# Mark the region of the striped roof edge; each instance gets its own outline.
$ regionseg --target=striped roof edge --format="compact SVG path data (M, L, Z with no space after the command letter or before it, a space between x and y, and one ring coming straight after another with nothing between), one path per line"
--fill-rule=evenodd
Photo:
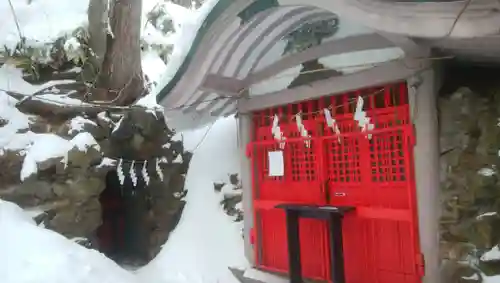
M207 16L198 30L188 52L181 65L172 78L158 93L156 97L157 104L168 95L185 73L194 55L198 49L202 40L206 33L215 22L234 1L235 0L219 0ZM273 7L279 6L278 0L255 0L253 1L249 1L249 5L238 14L244 24L246 22L251 18L258 13Z

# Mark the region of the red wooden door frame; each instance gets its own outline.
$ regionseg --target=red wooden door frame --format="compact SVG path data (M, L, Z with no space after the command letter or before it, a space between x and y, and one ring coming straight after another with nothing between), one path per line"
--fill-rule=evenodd
M348 283L362 283L370 276L378 283L390 283L394 280L403 283L418 283L423 273L423 261L420 253L412 152L414 144L413 126L409 120L409 107L405 83L398 83L383 88L367 89L343 95L261 111L254 115L254 136L258 138L249 144L248 153L253 158L252 175L255 230L251 233L255 247L257 267L271 271L286 272L286 254L283 258L284 262L279 269L263 262L263 254L274 252L270 250L262 250L263 231L274 230L270 227L262 229L262 211L270 211L279 203L287 201L321 204L329 203L337 205L343 204L357 206L356 214L347 217L345 226L345 238L355 238L361 234L352 229L360 229L362 236L359 240L370 247L358 252L358 259L356 259L356 244L345 243L346 253L351 252L351 267L346 266L348 273L355 261L361 259L371 262L371 266L365 268L367 273L359 278L360 269L347 275ZM259 148L275 145L273 149L278 149L278 145L270 134L270 123L263 121L277 114L287 117L281 126L287 138L287 146L291 147L295 143L303 143L304 139L297 136L290 138L293 126L291 114L304 111L305 127L310 130L313 147L312 152L316 155L315 166L317 180L309 186L315 188L315 197L310 196L261 198L261 191L276 189L271 185L263 183L262 177L265 173L262 168L266 151L259 152ZM377 96L369 96L366 102L368 115L372 117L377 127L369 133L373 139L367 139L367 133L362 133L357 129L352 116L351 97L364 96L368 92L374 92ZM328 246L327 235L322 235L316 240L319 250L318 257L325 261L325 270L309 276L318 279L328 279L330 274L327 252ZM340 136L327 127L323 116L311 113L313 109L320 110L329 106L335 105L330 109L342 128ZM357 151L357 160L350 160L338 161L336 166L343 166L344 175L344 189L338 186L342 183L333 179L342 177L340 168L332 168L332 154L351 149L351 154ZM356 140L352 149L327 147L335 140ZM377 247L377 237L381 239L380 245L387 245L391 240L383 241L382 236L389 237L397 246L393 252L381 252L382 247ZM276 182L276 188L286 189L287 185L286 175L283 180ZM394 181L380 181L379 176L386 174ZM384 199L380 192L393 192ZM285 154L287 164L292 162L290 155ZM342 190L348 190L347 197L342 196ZM285 175L297 174L286 169ZM402 156L394 157L397 151L402 152ZM259 130L269 133L259 136ZM394 160L403 163L393 166ZM305 231L307 240L313 239ZM285 220L274 218L275 223ZM410 247L401 247L402 242ZM397 169L405 173L393 171ZM397 179L402 173L404 177ZM286 241L282 233L282 241ZM346 122L342 123L342 116ZM318 196L318 189L322 195ZM303 261L307 261L307 254Z

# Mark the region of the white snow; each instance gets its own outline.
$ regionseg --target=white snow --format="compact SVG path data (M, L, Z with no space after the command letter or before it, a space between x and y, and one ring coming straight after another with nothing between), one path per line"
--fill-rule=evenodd
M49 94L46 94L38 95L37 98L46 102L49 102L53 104L60 105L72 105L77 106L85 104L85 103L78 99L72 98L65 95L60 95L48 93Z
M172 163L182 163L183 161L182 155L180 153L173 161Z
M496 216L498 215L497 212L488 212L477 216L476 218L479 220L480 220L486 217Z
M236 124L233 116L217 121L193 156L187 176L185 187L188 191L186 199L187 203L179 223L160 253L148 266L137 272L143 282L168 283L186 282L193 283L238 283L227 267L247 268L248 263L245 259L240 224L234 223L231 218L224 213L219 203L221 196L213 190L213 182L227 178L227 174L234 172L235 168L239 168L239 159L236 136ZM194 149L203 137L209 128L206 128L184 133L186 150ZM214 166L214 160L217 160L217 166Z
M65 84L74 83L74 80L55 80L39 85L33 85L23 80L22 75L22 70L17 68L12 65L7 63L0 67L0 90L5 91L13 91L28 96L42 90L47 89L47 93L52 92L56 93L58 90L54 88L49 90L50 87L56 84Z
M64 47L64 48L67 58L68 56L68 60L75 60L81 58L85 55L81 49L81 45L77 38L75 37L71 37L65 42Z
M162 59L160 58L156 52L149 51L151 52L144 52L142 56L142 65L144 73L146 74L151 81L156 82L161 78L161 74L165 72L166 68L166 66Z
M14 107L18 101L6 95L4 92L0 91L0 119L6 122L7 124L0 128L0 148L7 149L11 149L15 150L24 148L28 143L26 140L21 138L24 135L16 134L21 130L29 129L28 128L30 124L30 117L22 113Z
M75 147L77 150L85 152L91 147L93 147L97 150L101 150L99 146L92 135L86 132L79 133L71 140L66 140L54 134L36 134L31 132L25 133L31 138L30 144L26 149L26 153L21 170L20 179L24 180L30 176L37 173L38 169L38 163L54 158L63 158L62 161L64 161L68 151Z
M55 135L51 134L36 134L29 132L33 137L31 142L31 146L28 147L23 163L20 176L21 180L24 180L33 174L37 173L37 164L52 158L63 157L65 156L67 152L71 147L67 140Z
M490 250L482 255L481 258L482 261L496 261L500 260L500 249L498 245L496 245Z
M489 168L484 167L486 168L482 168L478 171L478 175L479 174L486 177L490 177L496 174L497 173L495 169Z
M115 125L112 131L113 134L115 132L120 128L122 121L123 123L124 117L123 115L120 119Z
M98 168L110 166L115 166L113 165L117 164L116 160L106 157L104 157L101 161L101 163L97 166Z
M76 132L80 132L84 130L85 125L89 124L93 126L97 126L97 124L93 121L85 118L81 116L78 116L70 120L70 127L68 131L68 134L72 134Z
M269 283L286 283L290 281L282 277L272 274L263 272L259 270L252 268L250 268L244 271L244 277L257 280L262 282Z
M203 23L206 17L215 5L217 4L218 0L206 0L199 9L195 10L186 9L176 5L178 7L172 6L170 7L171 13L169 13L174 23L177 27L178 31L172 34L170 38L171 42L175 42L172 53L169 57L169 61L163 73L158 85L151 93L140 100L137 104L146 105L156 105L156 98L158 91L168 84L182 64L188 53L199 29Z
M56 233L37 226L28 214L16 205L6 201L0 200L0 246L0 283L94 283L98 282L105 283L136 283L134 276L121 268L113 262L94 250L86 249Z
M10 64L5 64L0 67L0 89L7 91L15 91L27 94L31 94L37 91L37 88L23 80L22 77L22 70L18 69ZM8 1L3 1L6 2ZM1 32L0 35L1 37Z
M218 121L212 128L183 133L186 149L194 149L203 139L192 160L186 179L187 203L179 224L157 258L134 274L121 268L97 252L86 249L55 233L36 226L29 215L15 205L0 200L0 283L85 283L106 282L135 283L139 282L162 283L237 283L228 267L245 268L249 265L245 258L241 233L241 223L235 223L232 217L226 215L219 202L223 196L213 191L213 182L227 178L227 174L236 172L239 165L239 153L236 142L236 120L232 117ZM37 172L39 163L51 158L59 158L64 164L69 150L76 149L84 152L92 147L99 150L99 146L90 133L84 132L86 125L96 123L80 116L71 120L68 134L77 134L73 139L67 140L53 134L39 134L28 131L33 118L18 111L14 106L18 101L8 96L0 90L0 119L8 124L0 127L0 149L17 151L24 156L23 166L20 173L23 180ZM67 35L75 29L86 24L88 1L34 0L30 6L26 0L12 0L19 20L22 32L31 46L47 46L55 39L63 35ZM166 66L156 52L149 50L143 53L143 70L151 81L165 85L176 72L186 55L198 29L217 0L208 0L197 12L167 2L168 12L178 31L168 35L161 35L148 24L143 31L143 40L157 44L176 44ZM21 71L8 63L0 67L0 89L22 93L28 96L55 83L54 81L38 86L32 85L23 80ZM0 44L12 47L20 40L7 1L0 4L0 14L5 16L0 21ZM49 89L37 98L60 104L82 104L80 100L57 94L58 89ZM122 183L125 177L122 166L124 161L104 158L99 166L116 166ZM162 0L144 0L145 14ZM143 105L156 107L155 91L151 96L142 100ZM64 47L69 51L76 51L78 43L71 37ZM155 168L160 179L164 178L159 163L163 161L157 158ZM144 163L141 172L142 177L148 182L149 176ZM109 120L104 113L99 113L99 119ZM183 161L180 154L174 162ZM70 57L75 58L79 55L73 52ZM136 172L126 172L131 176ZM208 137L203 138L208 130ZM218 166L213 166L216 159Z
M79 151L86 152L89 148L93 148L97 150L98 151L100 151L100 146L91 134L87 132L82 132L80 133L79 133L70 141L72 145L78 149Z
M479 275L476 273L475 273L470 276L462 276L463 279L468 280L480 280Z
M52 42L61 36L67 35L74 31L78 27L86 25L87 19L88 0L69 1L53 0L34 0L29 4L30 1L22 0L11 0L23 36L26 37L28 46L41 46L44 44ZM9 6L9 1L0 1L0 12L2 17L0 19L0 46L6 46L10 49L13 49L20 39L19 33L16 26L14 17Z

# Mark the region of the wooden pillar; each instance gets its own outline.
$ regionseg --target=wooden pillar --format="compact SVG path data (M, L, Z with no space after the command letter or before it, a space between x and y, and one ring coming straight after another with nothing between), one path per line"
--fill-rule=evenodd
M439 163L439 140L437 106L436 102L437 96L437 82L435 69L431 68L421 72L415 76L416 80L409 79L408 84L410 99L410 106L412 119L415 126L416 144L414 148L415 175L419 229L420 247L425 260L425 275L422 281L424 283L432 283L441 282L440 273L439 246L440 190L439 172L440 168ZM418 87L412 87L413 81L418 81Z
M243 193L244 227L244 241L245 255L251 264L255 264L254 253L253 246L250 241L250 232L254 221L253 217L252 194L251 160L246 156L247 146L251 140L251 117L247 114L243 114L238 116L238 142L240 155L240 159L241 181Z

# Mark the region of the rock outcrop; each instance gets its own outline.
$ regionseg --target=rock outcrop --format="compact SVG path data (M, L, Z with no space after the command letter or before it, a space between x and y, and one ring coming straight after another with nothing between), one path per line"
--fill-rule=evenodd
M218 193L222 194L222 199L220 203L223 209L228 216L233 217L235 222L242 222L243 218L242 200L243 194L241 182L237 173L228 175L229 183L221 182L214 183L214 191Z
M131 175L135 174L137 182L132 190L136 190L142 209L137 216L141 223L142 247L148 259L152 259L158 252L179 220L185 203L183 199L186 194L184 187L184 180L192 154L184 150L182 141L173 140L174 134L165 124L162 113L154 110L132 108L119 115L102 112L93 120L81 116L65 122L51 125L35 119L28 130L55 135L59 138L70 141L82 135L95 139L96 145L84 148L76 145L64 155L36 162L36 173L21 181L20 174L26 157L25 150L3 150L0 156L0 165L4 169L0 173L0 198L14 202L26 209L33 210L41 224L70 238L87 238L97 248L96 232L102 222L102 209L99 197L106 188L106 175L114 170L121 171L125 177L124 184L134 182Z
M500 97L497 93L485 94L473 93L469 88L460 88L452 94L439 99L439 113L440 125L442 214L440 235L441 241L441 255L445 263L444 268L450 283L461 282L482 282L481 275L477 270L488 275L500 274L500 258L487 258L485 255L500 244L500 185L498 173L500 166Z

